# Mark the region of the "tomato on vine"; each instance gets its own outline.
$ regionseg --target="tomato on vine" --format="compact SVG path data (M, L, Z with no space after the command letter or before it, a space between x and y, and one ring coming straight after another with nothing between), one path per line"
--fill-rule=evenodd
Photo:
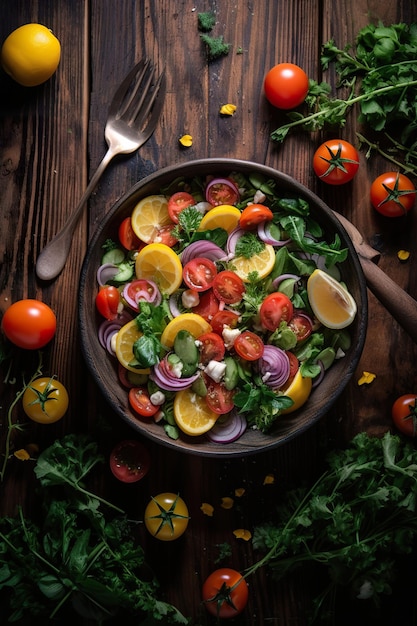
M31 420L38 423L46 424L53 423L61 419L65 414L68 408L69 402L68 392L63 384L52 377L41 377L34 380L26 389L22 397L22 403L24 411Z
M397 429L404 434L410 437L417 437L417 394L409 394L405 394L396 399L392 407L392 419Z
M396 172L388 172L379 176L373 181L370 191L370 197L372 206L381 214L387 217L400 217L406 215L409 210L413 207L415 200L416 188L410 179L403 174Z
M178 495L166 492L158 495L152 498L146 507L144 517L145 526L152 536L162 541L171 541L177 539L184 533L187 528L189 520L189 515L188 508L184 500Z
M353 179L357 172L359 167L359 156L358 152L354 146L348 142L340 139L329 140L321 144L317 149L313 157L313 169L317 176L324 182L333 185L339 185L344 184Z
M232 618L242 613L247 604L249 592L247 582L238 571L228 568L221 568L212 572L204 582L202 590L202 595L207 611L212 615L218 618Z

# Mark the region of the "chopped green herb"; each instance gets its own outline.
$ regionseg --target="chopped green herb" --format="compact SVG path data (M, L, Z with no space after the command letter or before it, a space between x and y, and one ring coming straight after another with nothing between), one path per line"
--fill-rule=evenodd
M202 32L210 32L214 28L216 21L215 13L211 11L206 12L198 13L198 29Z
M224 42L223 36L213 37L210 35L204 33L200 35L203 42L206 46L206 51L208 60L211 61L224 56L228 55L231 47L231 44Z

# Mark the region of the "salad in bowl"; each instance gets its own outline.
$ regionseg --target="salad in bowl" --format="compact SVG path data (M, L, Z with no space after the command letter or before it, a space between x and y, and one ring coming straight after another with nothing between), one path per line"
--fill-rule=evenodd
M81 281L80 314L82 341L87 363L113 408L138 431L166 445L209 456L247 454L278 445L306 429L330 408L351 377L363 346L366 324L366 285L350 240L330 210L312 193L282 173L244 161L210 159L165 169L140 182L118 202L95 234L85 261Z

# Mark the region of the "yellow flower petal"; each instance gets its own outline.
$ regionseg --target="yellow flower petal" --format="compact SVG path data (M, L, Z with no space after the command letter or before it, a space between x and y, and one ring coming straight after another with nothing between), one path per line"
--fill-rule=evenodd
M228 103L229 104L222 105L220 108L220 113L221 115L225 115L232 116L235 112L237 108L236 105Z
M240 528L233 531L234 536L238 539L242 539L246 541L248 541L252 538L252 534L249 530Z
M275 480L275 477L271 474L269 474L265 476L264 480L263 485L274 484Z
M358 385L360 386L365 384L369 384L373 382L373 381L376 377L376 375L370 372L364 371L361 377L358 381Z
M203 502L201 506L200 505L200 510L206 515L212 517L214 512L214 507L211 505L207 503Z
M246 490L242 487L235 489L235 496L240 498L241 497L244 495L245 491Z
M30 456L26 449L19 449L14 452L14 456L21 461L26 461L30 459Z
M221 506L225 509L230 509L232 508L234 504L234 500L232 498L228 497L223 497L222 500Z
M184 147L191 147L193 143L193 139L191 135L187 134L186 134L179 138L179 143Z
M406 250L399 250L397 254L398 259L402 262L404 262L408 260L410 256L410 252Z

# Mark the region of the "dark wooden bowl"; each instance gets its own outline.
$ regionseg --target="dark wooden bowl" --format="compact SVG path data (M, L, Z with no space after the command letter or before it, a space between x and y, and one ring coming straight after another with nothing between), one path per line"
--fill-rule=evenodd
M93 236L83 265L80 286L80 327L83 352L88 366L103 395L115 412L137 432L161 444L180 451L211 457L239 457L278 447L308 429L326 413L347 385L355 370L364 345L367 323L367 296L365 279L356 253L349 237L329 208L314 194L290 177L271 168L253 163L234 159L205 159L165 168L140 181L117 202L104 219ZM306 199L310 204L312 216L322 225L330 242L337 232L343 243L349 250L349 255L342 268L343 277L358 305L358 314L350 329L352 340L351 348L344 358L340 359L330 368L321 384L312 393L307 403L300 409L292 414L281 417L273 431L266 435L250 428L237 442L226 444L213 444L203 436L195 438L183 435L177 440L169 439L161 426L152 422L141 421L129 408L126 389L121 386L118 381L116 360L107 354L100 345L97 334L98 320L95 308L95 297L97 292L96 271L100 264L103 242L109 238L114 238L121 220L131 214L133 208L142 197L157 193L178 176L189 178L211 174L223 175L233 171L240 171L246 175L256 172L276 181L277 189L294 193Z

